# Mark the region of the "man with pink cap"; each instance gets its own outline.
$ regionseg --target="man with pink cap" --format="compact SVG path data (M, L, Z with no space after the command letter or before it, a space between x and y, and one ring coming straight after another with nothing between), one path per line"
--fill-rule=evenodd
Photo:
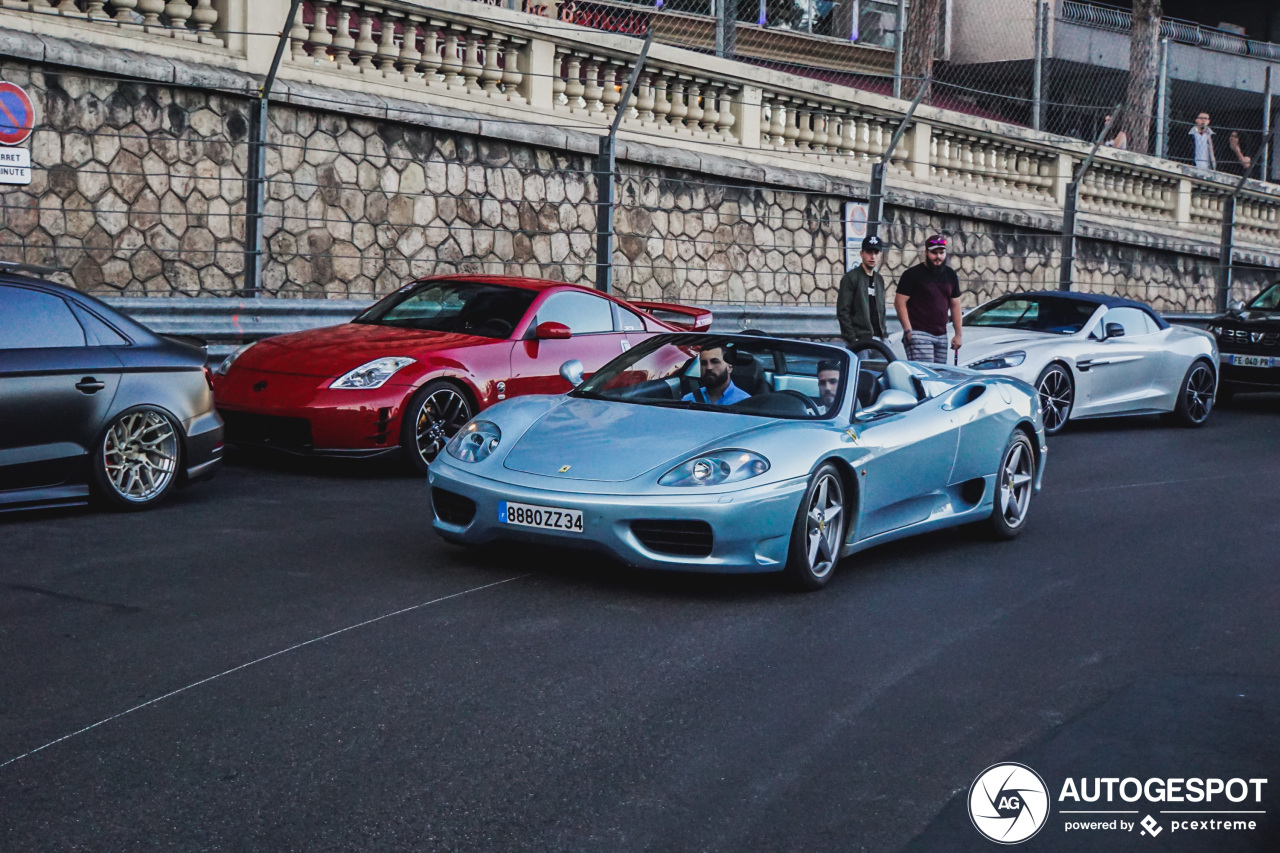
M962 327L959 280L955 271L946 265L947 246L945 237L936 233L925 242L925 261L908 269L900 278L894 304L904 332L903 338L908 360L946 364L948 360L946 328L949 313L955 333L950 342L950 349L959 350L961 345Z

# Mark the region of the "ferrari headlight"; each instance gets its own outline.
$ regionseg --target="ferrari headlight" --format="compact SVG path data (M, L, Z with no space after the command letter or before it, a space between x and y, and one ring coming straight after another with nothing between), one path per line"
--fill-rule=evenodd
M1012 351L988 357L967 365L970 369L981 370L996 370L1019 366L1026 360L1026 353L1022 351Z
M693 458L670 470L659 479L659 484L666 486L714 486L748 479L767 472L770 467L769 461L759 454L739 449L724 449Z
M380 387L402 368L415 363L415 359L407 357L384 357L367 363L350 371L331 383L329 387L333 389L375 389Z
M480 462L489 457L498 446L501 440L501 434L497 425L491 422L482 420L473 420L456 433L446 446L446 451L455 458L464 462Z
M222 361L215 370L216 375L225 375L234 362L244 353L257 342L251 342L240 347L234 351Z

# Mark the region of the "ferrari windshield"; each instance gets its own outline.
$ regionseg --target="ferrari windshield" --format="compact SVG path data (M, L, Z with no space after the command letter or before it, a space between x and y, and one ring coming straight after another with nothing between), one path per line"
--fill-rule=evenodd
M510 336L537 295L536 290L470 281L433 281L407 285L379 302L357 317L353 322L364 324L401 327L428 331L454 333L504 339Z
M1020 294L1002 297L977 308L965 317L963 323L967 326L1005 328L1068 335L1080 332L1099 307L1095 303L1061 296Z
M610 362L573 393L581 397L656 406L710 410L782 418L815 419L833 416L841 407L849 365L848 354L834 347L755 336L732 336L701 334L656 335Z
M1280 282L1266 289L1247 305L1250 310L1280 311Z

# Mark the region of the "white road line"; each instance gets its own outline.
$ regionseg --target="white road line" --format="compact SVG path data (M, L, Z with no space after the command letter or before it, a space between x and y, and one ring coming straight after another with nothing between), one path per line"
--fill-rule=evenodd
M1146 487L1161 486L1238 478L1243 475L1237 473L1225 474L1191 478L1101 486L1081 489L1055 490L1053 494L1077 494ZM1265 469L1261 471L1251 471L1248 475L1275 473L1269 469Z
M435 604L528 577L531 573L508 578L424 602L360 622L302 642L237 666L152 699L49 742L39 747L0 763L2 768L69 739L186 691L247 668L304 647L365 626Z

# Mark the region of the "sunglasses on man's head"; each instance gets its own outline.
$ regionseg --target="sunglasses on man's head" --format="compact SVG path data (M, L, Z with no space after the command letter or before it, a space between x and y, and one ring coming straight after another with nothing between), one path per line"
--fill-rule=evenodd
M929 254L944 254L948 250L944 247L936 247L934 248L930 248L928 251Z

